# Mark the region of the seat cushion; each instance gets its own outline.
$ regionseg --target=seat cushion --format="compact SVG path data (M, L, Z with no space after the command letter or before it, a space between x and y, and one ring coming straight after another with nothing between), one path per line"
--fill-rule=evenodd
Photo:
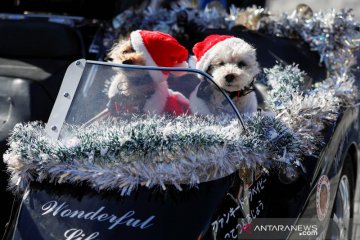
M63 70L67 68L67 67L71 61L67 60L48 59L48 58L44 59L22 58L16 59L4 58L0 57L0 76L3 76L15 78L25 78L30 80L39 81L45 81L55 73L57 74L61 74Z

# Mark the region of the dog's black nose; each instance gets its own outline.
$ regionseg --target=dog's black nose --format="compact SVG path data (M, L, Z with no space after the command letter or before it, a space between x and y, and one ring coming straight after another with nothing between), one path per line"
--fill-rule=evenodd
M235 78L236 77L232 74L229 74L225 76L225 77L226 82L230 82L229 83L233 81Z

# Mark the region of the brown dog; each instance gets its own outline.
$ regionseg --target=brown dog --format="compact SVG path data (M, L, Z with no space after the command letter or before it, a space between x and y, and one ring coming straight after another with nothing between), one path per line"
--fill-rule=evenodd
M168 88L167 80L169 73L164 71L156 70L149 70L118 68L118 72L111 81L107 92L109 99L120 96L127 98L121 101L131 105L130 109L125 106L126 111L141 113L151 113L156 114L169 113L179 115L188 112L189 102L181 93L175 92ZM153 66L170 67L187 66L186 62L188 51L171 36L167 34L155 31L138 30L131 32L129 40L122 40L112 48L108 55L112 62L119 64L123 64Z

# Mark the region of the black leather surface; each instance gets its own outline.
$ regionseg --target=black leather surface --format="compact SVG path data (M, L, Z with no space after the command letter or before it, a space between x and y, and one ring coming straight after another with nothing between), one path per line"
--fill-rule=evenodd
M1 12L22 13L25 11L41 13L48 13L64 15L77 16L83 16L89 19L111 19L114 15L116 8L115 2L119 1L126 2L122 0L108 0L104 1L92 0L31 0L0 0L0 6Z
M40 21L10 21L0 20L0 136L0 157L1 159L7 147L6 142L9 133L17 123L38 120L46 122L49 116L63 78L65 72L69 64L74 60L85 57L83 44L77 30L73 29L68 26ZM6 190L8 178L3 161L0 161L0 195L2 199L0 223L0 234L3 232L6 221L7 223L12 201L12 194Z
M8 58L19 58L23 57L30 58L41 58L64 59L72 59L76 56L82 55L83 51L79 35L73 29L66 25L37 20L21 20L17 21L9 20L0 20L0 56Z

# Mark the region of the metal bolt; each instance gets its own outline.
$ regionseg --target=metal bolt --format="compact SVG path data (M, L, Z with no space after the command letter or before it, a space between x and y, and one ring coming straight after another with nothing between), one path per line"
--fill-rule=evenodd
M80 61L78 61L77 60L76 65L80 65Z
M66 98L67 98L71 95L67 92L66 93L65 92L63 96Z
M6 100L9 104L13 104L11 103L13 102L11 97L9 96Z
M57 127L56 126L52 126L51 129L52 131L56 131L57 129Z

